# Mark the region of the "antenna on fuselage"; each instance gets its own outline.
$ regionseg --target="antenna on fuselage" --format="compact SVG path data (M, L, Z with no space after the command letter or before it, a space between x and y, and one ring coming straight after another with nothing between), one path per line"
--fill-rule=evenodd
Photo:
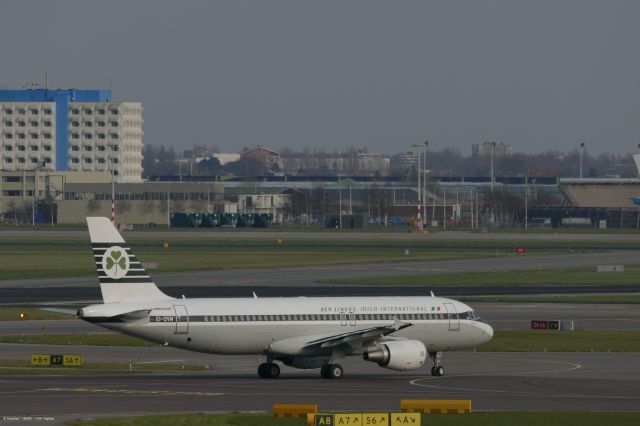
M431 297L435 297L434 293L432 290L430 293Z
M257 299L258 298L257 294L253 291L252 292L253 298Z

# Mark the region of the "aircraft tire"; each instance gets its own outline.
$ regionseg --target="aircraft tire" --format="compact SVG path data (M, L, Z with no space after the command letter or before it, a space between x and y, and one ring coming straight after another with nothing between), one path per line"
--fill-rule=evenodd
M267 377L270 378L275 378L279 377L280 373L280 367L275 363L269 363L265 368L265 372L267 373Z
M433 366L431 372L432 376L441 377L445 375L445 371L444 367L440 366Z
M258 367L258 376L261 378L267 378L267 375L266 368L268 364L264 363L261 363Z
M321 377L326 379L330 378L330 373L331 365L329 364L325 364L321 367L320 372Z
M334 365L330 365L329 374L329 378L334 379L341 379L343 376L343 368L338 364L332 364Z

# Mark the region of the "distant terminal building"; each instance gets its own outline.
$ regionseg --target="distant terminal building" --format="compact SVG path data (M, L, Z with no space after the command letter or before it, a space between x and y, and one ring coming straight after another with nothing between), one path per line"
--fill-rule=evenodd
M512 156L512 146L509 144L499 143L485 142L481 144L472 144L472 156L474 157L491 155L492 146L494 151L495 156L509 157Z
M65 172L70 171L105 171L112 172L117 182L133 183L142 181L142 142L143 108L140 102L113 102L110 90L45 89L27 90L0 90L0 169L5 171L42 170Z

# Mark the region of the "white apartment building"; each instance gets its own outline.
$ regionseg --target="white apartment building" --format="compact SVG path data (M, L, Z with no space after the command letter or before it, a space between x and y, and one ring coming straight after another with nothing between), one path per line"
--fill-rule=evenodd
M140 102L111 102L111 91L57 90L38 89L34 90L0 90L0 169L6 171L37 170L60 171L105 171L112 172L117 182L133 183L142 182L143 108Z

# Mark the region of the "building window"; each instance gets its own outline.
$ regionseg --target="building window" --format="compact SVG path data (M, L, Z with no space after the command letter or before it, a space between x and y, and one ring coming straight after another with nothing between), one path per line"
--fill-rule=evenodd
M49 164L52 162L51 158L47 157L44 158L44 163Z
M80 112L80 110L76 108L73 108L72 110L72 114L74 115L78 115Z
M92 151L92 147L89 145L85 145L84 148L84 150L88 152Z
M23 133L19 133L18 135L18 139L25 139L26 137L27 136Z
M36 121L31 121L30 123L32 127L38 127L39 125L40 124Z
M32 115L38 115L39 113L38 109L32 108L30 111Z
M80 150L78 145L72 145L71 149L73 150L71 151L76 151L76 152Z
M29 160L31 160L31 163L36 164L39 162L38 159L39 158L33 157Z
M18 145L18 150L21 151L26 151L26 146L24 145Z
M13 110L9 109L4 109L4 113L7 115L11 115L13 114Z
M90 164L92 163L92 159L90 158L85 158L84 161L86 164Z
M103 145L99 145L98 147L97 145L97 149L99 152L103 152L106 151L106 147Z
M79 127L80 123L77 121L72 121L72 126L75 127Z
M105 159L101 158L98 158L97 161L99 164L103 164L105 163Z
M50 121L46 121L43 123L45 127L51 127L52 123Z
M13 138L13 134L9 133L5 133L4 136L7 139L11 139Z
M12 158L8 157L5 157L4 161L7 163L11 163L13 162Z
M116 121L111 121L111 123L110 123L112 127L118 127L118 122Z
M14 126L12 125L14 124L10 121L5 121L5 126L10 127Z
M44 145L43 147L44 151L50 151L52 150L52 146L50 145Z
M45 139L51 139L51 137L52 137L50 133L45 133L44 136Z
M31 133L30 136L33 139L38 139L38 134L36 133Z
M102 121L98 121L97 123L98 127L104 127L106 126L106 122Z
M102 109L98 109L97 111L98 115L105 115L106 111L107 110L100 108Z
M84 112L86 115L90 115L92 114L92 110L87 108L86 109L85 107Z
M26 126L26 122L24 121L18 121L18 125L21 127L25 127Z
M5 145L4 147L5 151L12 151L13 149L14 148L10 145Z
M118 139L119 137L117 133L111 133L110 135L111 139ZM116 150L118 149L113 149Z
M77 133L72 133L71 137L73 138L71 139L79 139L79 134Z
M38 151L39 149L38 145L31 145L30 147L31 151Z
M71 159L72 163L77 164L79 163L79 159L77 158L73 158Z
M26 159L23 157L21 157L17 159L18 163L22 163L20 164L26 163Z
M92 127L92 122L88 121L85 121L84 124L87 127Z
M105 134L100 133L98 134L97 135L98 139L105 139L106 135L105 137Z
M112 109L110 110L111 114L116 115L120 114L119 113L117 109Z
M111 161L113 164L117 164L118 163L118 159L116 158L112 158Z
M50 115L52 114L52 110L48 108L44 109L44 114L46 115Z
M22 115L26 114L26 110L22 108L20 108L17 110L18 114Z
M89 133L85 133L84 136L85 139L92 139L93 135Z

